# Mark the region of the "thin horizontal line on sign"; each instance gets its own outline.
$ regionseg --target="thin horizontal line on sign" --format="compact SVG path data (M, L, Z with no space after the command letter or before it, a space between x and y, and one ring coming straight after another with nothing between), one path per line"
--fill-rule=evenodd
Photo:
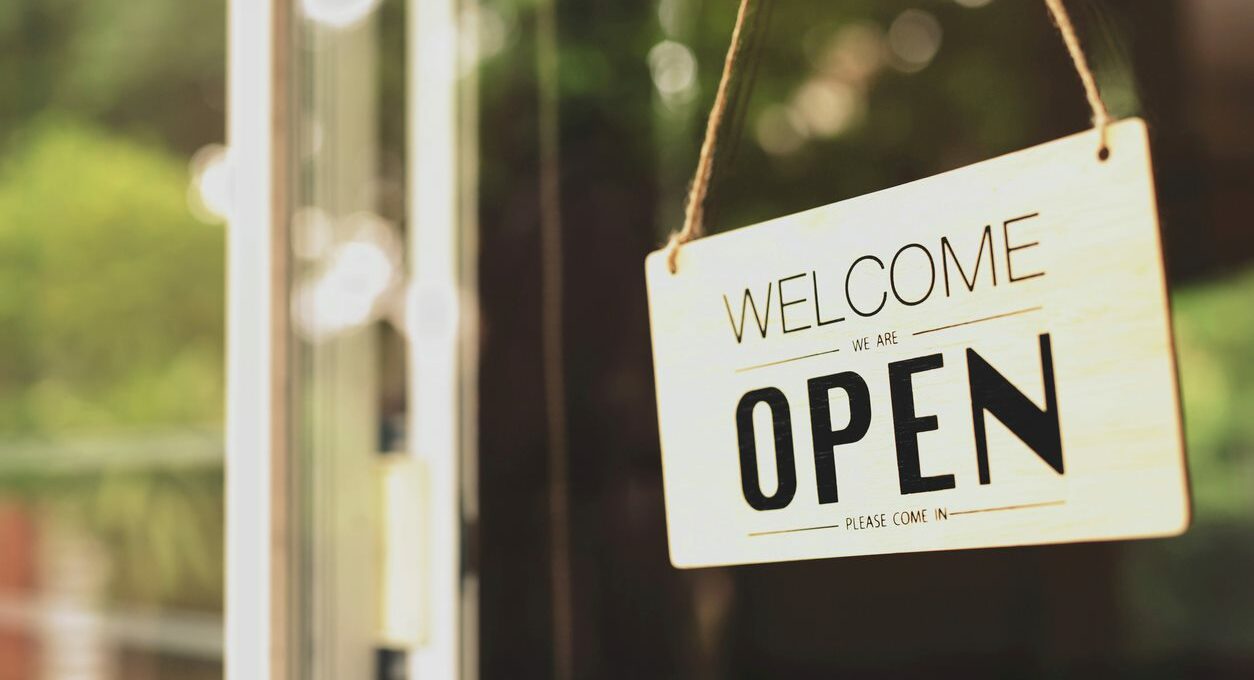
M810 354L779 360L762 364L754 365L736 369L737 373L781 364L824 355L839 352L838 348Z
M838 529L841 525L824 525L826 526L804 527L800 528L751 532L747 535L751 537L778 534L800 532L828 529Z
M1013 316L1041 310L1043 306L1036 306L1027 308L990 316L962 322L947 325L915 332L912 334L915 336L954 328Z
M954 516L990 512L1012 510L1038 508L1052 506L1057 506L1065 504L1065 500L1058 500L1054 501L989 508L949 512L949 516Z

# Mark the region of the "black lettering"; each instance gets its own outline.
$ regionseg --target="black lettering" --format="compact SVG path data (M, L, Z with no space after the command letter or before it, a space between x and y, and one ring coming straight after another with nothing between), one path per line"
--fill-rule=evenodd
M889 378L898 465L900 490L903 495L955 488L955 483L953 474L924 477L921 474L918 441L918 433L938 430L938 418L933 415L918 417L915 413L912 379L913 374L943 367L943 357L940 353L888 364Z
M949 258L953 259L957 270L969 292L974 291L981 265L986 243L990 260L990 267L993 287L997 285L997 280L991 230L991 225L986 225L977 252L977 259L974 266L972 277L968 280L964 271L947 237L942 237L941 241L942 255L942 265L946 296L950 296L949 274L947 263Z
M742 397L737 408L736 417L739 446L739 453L743 495L750 506L760 511L784 508L791 502L796 490L796 477L789 405L785 396L778 388L769 387L748 392ZM762 492L758 475L756 446L753 417L754 408L759 403L766 403L770 409L772 417L778 487L774 495L767 497Z
M1017 277L1014 275L1011 260L1011 256L1013 252L1037 246L1040 242L1033 242L1015 246L1011 246L1009 240L1008 229L1011 224L1029 219L1038 217L1040 213L1033 213L1031 214L1007 220L1003 224L1003 233L1005 245L1007 273L1008 278L1011 283L1034 278L1045 275L1043 271Z
M763 338L767 336L767 325L769 321L771 302L771 294L773 282L768 282L768 289L766 295L767 303L765 317L760 317L755 303L749 288L745 289L742 301L741 326L737 327L726 295L723 296L730 323L738 343L742 341L745 324L746 312L747 308L752 307L754 317Z
M984 414L987 410L1017 436L1057 473L1064 474L1060 428L1052 360L1050 336L1042 333L1039 340L1046 406L1044 410L1040 409L975 351L967 348L969 381L980 484L990 484L987 435L985 427Z
M830 324L844 321L845 317L839 317L828 320L824 320L821 315L819 296L819 290L817 284L817 276L816 272L812 271L812 276L814 295L815 318L820 327Z
M883 262L878 257L870 255L865 255L860 257L852 263L847 273L845 287L846 298L849 306L857 315L864 317L869 317L878 313L885 305L887 296L887 292L883 293L879 305L869 313L859 310L853 303L850 295L849 286L853 271L860 262L867 260L874 261L883 271L884 267Z
M811 327L809 324L795 328L789 328L786 319L786 307L793 305L800 304L806 301L805 297L784 301L784 283L793 280L804 277L804 274L798 274L780 280L777 288L781 310L780 316L781 322L781 327L784 333L788 333L807 329Z
M923 245L916 243L910 243L898 250L891 261L889 274L890 286L896 299L904 305L913 306L920 304L929 298L934 289L935 281L935 264L929 250ZM895 267L901 255L911 248L919 248L926 256L930 266L929 285L927 291L921 298L913 301L908 301L899 294L895 282Z
M844 372L815 378L808 381L812 436L819 504L836 503L838 499L834 454L836 446L860 441L868 431L871 420L871 405L868 388L864 380L855 372ZM834 389L843 389L848 398L850 413L849 423L841 430L832 430L830 407L830 392Z

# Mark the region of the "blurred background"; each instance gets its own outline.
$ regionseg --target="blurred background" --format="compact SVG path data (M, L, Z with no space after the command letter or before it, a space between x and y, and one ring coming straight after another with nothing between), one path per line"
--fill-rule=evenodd
M1254 4L1246 0L1072 0L1068 3L1113 114L1144 116L1151 130L1181 375L1195 514L1193 528L1180 539L878 557L681 572L668 563L642 261L682 220L682 205L735 14L734 0L556 3L557 93L545 93L536 66L538 0L463 0L450 52L461 68L459 175L477 275L479 401L470 436L477 442L477 515L466 536L465 558L478 579L476 666L483 678L550 677L554 665L546 423L540 359L540 154L537 114L543 96L558 108L564 256L575 676L580 677L1129 677L1254 677L1254 191ZM232 158L224 137L227 44L224 1L14 0L0 8L0 679L220 678L222 670L225 240ZM896 185L1085 129L1088 111L1073 69L1042 3L1017 0L755 0L707 206L707 226L726 230ZM292 0L289 98L293 108L290 236L293 352L290 378L305 534L317 536L336 510L323 503L343 469L332 444L346 429L366 431L375 451L404 450L406 321L402 305L406 217L405 4L402 0ZM294 585L315 599L320 569L352 557L328 542L306 553Z
M219 2L160 2L21 0L0 5L0 408L0 679L220 677L223 533L224 287L225 233L219 211L223 198L211 172L224 135L225 5Z

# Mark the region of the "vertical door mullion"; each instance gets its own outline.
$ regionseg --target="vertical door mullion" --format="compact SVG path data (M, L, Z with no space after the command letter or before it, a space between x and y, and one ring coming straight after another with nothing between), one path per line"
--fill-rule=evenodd
M228 141L233 184L228 235L226 523L226 677L232 680L288 677L287 615L289 558L287 537L286 488L287 387L285 377L288 314L285 180L287 161L281 133L285 121L282 85L285 72L288 5L284 0L229 0L228 39Z
M464 397L475 386L467 384L465 367L474 361L464 353L463 341L471 322L462 303L471 292L463 262L465 239L459 239L458 56L457 0L408 0L408 188L411 289L409 305L410 349L410 450L426 467L427 497L424 502L423 537L425 569L420 587L421 601L413 603L423 613L422 640L412 654L411 676L419 679L464 677L467 671L462 655L470 650L462 626L470 612L462 560L464 441L462 434Z

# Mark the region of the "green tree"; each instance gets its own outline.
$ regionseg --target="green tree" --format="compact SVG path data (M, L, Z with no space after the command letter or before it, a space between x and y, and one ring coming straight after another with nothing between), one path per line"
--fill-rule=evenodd
M0 429L10 435L108 428L217 422L221 420L223 361L222 355L224 247L222 228L197 223L186 210L187 169L159 147L138 144L68 118L47 118L28 128L0 165L0 269L7 283L0 290L0 313L3 384L0 388Z

